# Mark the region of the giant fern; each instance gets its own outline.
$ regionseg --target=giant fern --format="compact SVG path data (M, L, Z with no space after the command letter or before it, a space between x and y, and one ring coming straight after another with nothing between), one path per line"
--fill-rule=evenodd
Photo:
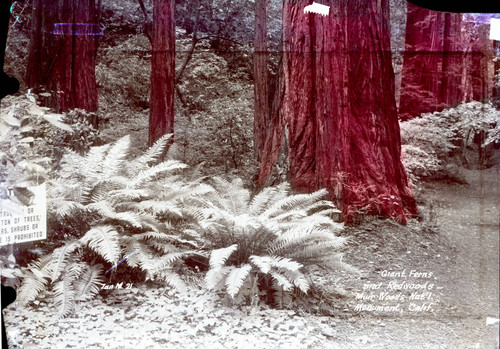
M180 290L185 289L182 280L176 275L175 268L182 259L192 255L198 245L178 226L184 221L193 219L186 212L185 203L212 190L210 186L194 181L185 181L177 174L187 166L171 159L159 162L170 136L165 136L144 154L129 160L130 137L125 137L112 144L93 148L85 155L70 153L63 157L60 170L50 184L50 210L61 223L72 228L71 234L77 238L54 250L46 262L31 265L24 281L25 285L33 285L32 289L22 288L20 298L27 302L32 301L43 288L52 288L61 316L73 313L77 300L86 300L98 291L100 283L104 282L119 268L138 268L146 279L160 280ZM83 230L73 231L83 219L86 223ZM87 255L96 256L91 259Z
M334 234L344 227L333 221L330 214L338 212L331 202L324 200L327 191L322 190L309 194L292 195L288 184L267 188L252 197L249 191L244 188L240 179L230 182L217 178L210 182L215 189L198 202L198 207L192 207L189 214L198 220L197 228L189 227L197 233L191 236L197 240L203 251L210 252L208 260L209 268L205 280L209 289L224 290L231 299L236 300L255 296L244 292L256 292L253 286L256 280L261 280L260 289L266 293L272 293L282 301L274 300L281 305L296 290L306 294L312 285L306 276L311 266L316 265L326 268L350 267L342 262L338 250L345 243L345 239Z

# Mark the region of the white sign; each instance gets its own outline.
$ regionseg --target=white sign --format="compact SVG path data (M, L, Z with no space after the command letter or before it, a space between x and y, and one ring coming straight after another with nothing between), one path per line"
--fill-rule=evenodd
M329 6L324 5L313 2L313 4L305 7L304 9L304 13L315 13L320 14L326 16L329 14Z
M490 40L493 40L500 41L500 19L496 18L491 18L490 27Z
M44 184L34 187L29 187L34 196L31 206L25 206L12 200L0 200L0 246L31 241L46 239L47 234L46 193L46 186Z

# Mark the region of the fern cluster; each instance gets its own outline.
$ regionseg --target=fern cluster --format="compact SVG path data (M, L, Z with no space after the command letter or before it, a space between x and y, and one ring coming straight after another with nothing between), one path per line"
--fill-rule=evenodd
M107 270L118 268L119 261L127 255L126 263L144 274L145 279L160 279L178 289L184 289L182 281L173 270L178 261L196 252L196 243L185 239L178 222L183 220L184 201L211 191L210 187L196 181L186 182L178 174L186 165L173 160L158 162L165 149L169 136L164 136L143 155L129 160L130 141L127 136L112 144L93 148L84 156L74 153L66 155L61 162L61 169L55 179L50 182L50 211L55 213L56 219L77 230L72 232L71 240L53 251L51 255L40 259L30 266L20 292L20 301L26 303L36 298L39 292L48 287L54 291L56 301L63 316L71 314L74 309L75 301L99 291L97 286L104 281L100 264L105 264ZM78 226L84 220L86 224Z
M342 229L342 224L334 222L329 216L337 211L330 201L322 200L327 191L323 190L310 194L291 195L289 184L283 184L265 189L253 197L247 189L243 188L242 181L238 179L229 182L219 178L214 178L211 183L215 190L198 203L198 207L192 209L191 214L198 218L198 225L192 235L209 257L209 268L205 280L209 290L223 290L234 301L253 301L264 295L269 299L274 298L274 303L283 306L290 302L295 291L306 294L312 285L308 274L312 265L327 268L349 268L342 261L342 257L338 250L345 242L345 238L334 235Z
M329 217L338 212L330 201L324 200L326 190L309 194L291 195L289 184L266 188L254 196L244 187L240 178L229 182L218 177L210 180L188 178L183 172L187 165L174 160L161 160L170 137L166 135L139 157L130 158L130 137L124 137L112 144L91 148L86 155L70 153L63 157L60 169L54 179L49 182L49 208L65 235L54 235L65 241L51 253L36 260L26 269L24 281L19 293L19 299L23 304L32 301L42 292L52 293L62 316L73 314L78 301L95 295L101 286L119 270L126 268L143 276L143 280L153 280L167 284L181 291L185 288L181 275L183 265L193 260L207 264L205 280L209 289L217 291L223 289L232 300L257 299L263 295L281 305L289 304L295 291L306 295L313 284L310 277L311 265L326 268L348 267L337 250L346 242L344 238L335 236L343 227Z

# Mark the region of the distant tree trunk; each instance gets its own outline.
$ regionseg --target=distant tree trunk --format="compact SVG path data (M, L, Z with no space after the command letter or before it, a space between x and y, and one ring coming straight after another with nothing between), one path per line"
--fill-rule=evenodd
M408 3L405 44L405 50L403 59L402 80L399 113L401 119L405 120L424 113L436 111L443 107L440 101L440 82L442 75L441 68L443 57L443 43L444 13L436 12Z
M255 31L254 50L253 65L254 87L254 150L256 158L260 161L270 120L270 113L268 91L269 80L268 73L267 33L266 17L267 13L266 8L267 4L267 0L256 0L255 5Z
M440 89L440 103L448 107L452 107L457 105L463 101L463 87L461 84L461 74L464 63L464 58L465 54L463 50L463 43L461 39L461 22L462 14L458 13L445 13L444 22L443 44L442 71L442 79Z
M288 148L291 184L296 191L308 192L323 187L329 190L330 196L342 209L345 222L350 223L361 213L378 214L390 217L398 222L406 222L407 213L416 213L416 207L405 170L401 160L401 145L394 93L394 75L391 63L388 0L330 0L321 3L330 6L330 15L304 14L305 2L298 0L287 0L283 7L284 52L283 57L283 122L288 132ZM260 184L264 183L269 165L263 161L261 167Z
M52 0L48 1L36 0L33 12L32 34L27 67L27 82L28 86L35 89L46 88L52 94L48 101L49 105L55 108L60 112L75 108L80 108L89 111L96 111L98 106L97 89L95 74L96 36L93 31L98 23L99 5L95 0L83 1L70 0L58 1ZM56 30L56 25L62 24L61 30Z
M154 0L153 5L152 50L151 63L151 86L150 107L149 130L149 144L151 145L163 135L174 132L174 104L175 82L175 19L174 15L175 7L175 0Z
M484 101L491 95L491 82L489 78L489 74L490 44L488 36L488 26L484 25L473 26L472 33L469 33L469 51L467 55L467 60L465 72L466 78L466 84L465 88L467 92L466 95L465 100Z
M493 48L495 55L496 59L494 63L494 80L493 84L494 84L492 96L493 102L496 107L496 108L500 109L500 41L493 41Z

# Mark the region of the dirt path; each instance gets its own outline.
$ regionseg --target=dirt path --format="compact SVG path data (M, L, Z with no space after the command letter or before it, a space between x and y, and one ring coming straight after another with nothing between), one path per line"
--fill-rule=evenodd
M449 186L435 185L428 190L428 195L434 202L439 230L454 246L456 250L449 265L449 272L446 279L449 286L448 301L455 302L457 315L484 317L488 316L498 318L499 304L499 207L499 175L498 168L491 168L483 171L471 170L463 170L465 175L468 185L457 185Z

